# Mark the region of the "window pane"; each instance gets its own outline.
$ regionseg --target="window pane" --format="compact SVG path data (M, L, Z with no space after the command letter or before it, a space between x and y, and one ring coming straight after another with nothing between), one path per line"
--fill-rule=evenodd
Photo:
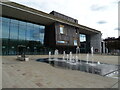
M9 23L7 22L2 22L2 38L9 38Z
M9 22L10 20L10 19L3 17L2 18L2 22Z
M33 27L33 24L31 23L27 23L27 27Z
M63 27L60 27L60 33L63 34Z
M18 26L18 20L12 19L11 18L11 23L17 24Z
M2 22L0 20L0 38L2 38Z
M0 22L2 22L2 17L0 17Z
M26 26L27 23L22 21L19 21L19 25Z
M80 42L85 42L86 40L86 35L82 34L80 34Z
M57 43L67 43L64 41L57 41Z
M77 46L77 40L74 40L74 45Z
M26 26L24 26L20 25L19 28L19 40L25 40L26 28Z
M45 27L44 26L40 26L40 30L39 31L40 37L39 38L42 44L44 43L44 31Z
M11 23L10 28L10 39L18 39L18 25L14 24Z
M33 33L33 40L38 41L39 41L40 36L39 31L40 30L34 30Z
M4 45L2 47L4 52L2 53L7 54L17 54L18 45L25 45L28 49L29 47L28 51L31 52L28 54L33 54L35 51L36 55L39 51L40 53L40 48L43 48L40 46L43 46L44 40L44 34L45 26L35 24L26 22L13 19L3 18L2 20L4 21L0 21L2 27L0 33L1 31L2 36L0 36L2 38L3 42L2 44ZM43 51L42 49L41 53Z
M28 25L27 23L27 28L26 39L29 40L33 40L33 33L34 29L33 24L29 23Z

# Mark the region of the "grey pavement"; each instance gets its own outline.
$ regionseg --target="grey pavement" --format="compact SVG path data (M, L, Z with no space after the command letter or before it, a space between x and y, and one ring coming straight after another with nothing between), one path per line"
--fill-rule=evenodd
M49 56L47 55L29 55L30 61L25 62L23 61L18 61L16 60L16 56L3 56L2 59L2 87L5 88L110 88L114 87L117 88L118 86L119 85L114 83L118 82L118 79L111 78L109 77L105 77L98 75L82 72L80 71L63 69L54 67L46 63L38 62L37 63L36 59L41 58L46 58ZM115 56L95 55L94 60L96 61L105 62L113 64L117 64L118 61L117 56ZM87 55L83 54L81 55L81 59L85 59ZM61 57L60 54L59 56Z

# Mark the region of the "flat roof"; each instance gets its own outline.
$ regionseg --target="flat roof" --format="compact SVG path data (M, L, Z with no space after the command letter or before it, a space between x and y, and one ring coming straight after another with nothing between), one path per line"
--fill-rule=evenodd
M13 2L0 2L0 3L2 6L2 14L1 16L9 17L22 20L35 23L37 24L41 24L47 26L45 25L49 25L55 22L59 22L65 24L76 27L77 28L82 29L82 31L80 32L92 34L95 33L101 33L101 32L95 29L90 28L86 26L75 23L70 22L66 20L59 18L58 18L53 15L40 11L27 6L23 5Z

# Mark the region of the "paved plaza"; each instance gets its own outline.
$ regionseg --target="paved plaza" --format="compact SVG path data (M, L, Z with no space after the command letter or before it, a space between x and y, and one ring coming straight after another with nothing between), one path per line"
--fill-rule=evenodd
M113 87L117 88L118 86L119 85L114 83L118 82L118 79L116 79L108 77L104 77L99 75L87 73L81 71L71 70L66 69L56 68L46 63L41 62L37 62L36 59L41 58L46 58L49 56L47 55L29 55L30 60L26 62L16 60L17 56L3 56L2 59L2 87L5 88L115 88ZM105 63L114 64L118 64L118 56L114 56L98 55L94 55L94 61L99 61ZM81 54L80 57L82 60L86 60L86 56L85 54ZM63 55L59 55L60 58ZM91 58L90 59L91 61Z

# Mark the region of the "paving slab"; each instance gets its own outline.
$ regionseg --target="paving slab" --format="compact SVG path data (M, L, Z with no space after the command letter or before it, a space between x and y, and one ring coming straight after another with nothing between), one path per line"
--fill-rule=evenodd
M115 87L116 89L118 86L118 84L116 84L115 83L118 82L118 79L116 79L108 77L104 77L99 75L93 74L88 73L74 70L63 69L54 67L46 63L38 62L37 63L36 59L41 58L46 58L49 56L47 55L29 55L30 61L24 62L25 61L20 61L16 60L16 57L18 56L3 56L2 59L2 87L5 88L112 88L113 86L115 84L114 88ZM113 64L117 64L117 60L113 61L108 59L109 58L105 58L106 56L104 57L105 61L101 59L102 62L105 62ZM84 59L86 55L80 56ZM102 57L99 55L95 57ZM115 58L117 57L112 57Z

